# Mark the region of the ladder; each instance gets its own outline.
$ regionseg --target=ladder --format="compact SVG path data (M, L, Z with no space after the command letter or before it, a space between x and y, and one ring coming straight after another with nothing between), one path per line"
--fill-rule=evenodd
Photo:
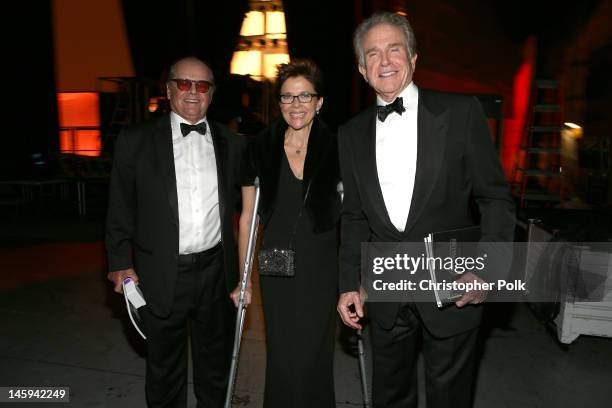
M561 105L562 97L559 80L537 79L533 81L529 116L524 133L514 177L515 191L520 201L520 209L528 206L551 207L556 206L563 207L564 196L563 176L563 170L561 158L561 150L562 110Z

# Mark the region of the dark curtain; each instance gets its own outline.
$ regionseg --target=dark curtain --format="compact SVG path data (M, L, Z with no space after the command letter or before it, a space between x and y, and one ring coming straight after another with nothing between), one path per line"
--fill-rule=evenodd
M319 66L324 74L326 97L321 113L322 117L333 127L343 123L353 115L358 107L355 103L354 83L358 80L355 60L352 49L352 34L355 27L355 12L353 2L342 1L320 0L299 1L285 0L283 4L285 10L289 51L292 58L300 57L313 59Z
M16 71L5 80L5 103L9 104L9 114L3 138L3 144L0 155L0 177L6 179L41 177L51 174L53 158L59 149L57 107L54 65L54 57L51 2L48 0L36 2L12 2L7 4L6 16L9 20L21 16L27 16L27 28L11 28L5 24L4 41L7 46L3 53L7 59L8 72Z
M550 0L538 1L520 0L511 2L490 2L496 12L499 19L499 23L508 36L519 43L523 42L526 38L532 35L537 36L538 44L537 49L536 76L540 78L553 78L558 76L562 68L561 62L565 48L566 42L577 35L582 29L601 0L585 0L577 2L565 2L561 3Z
M160 1L140 0L122 0L131 52L136 75L153 79L161 79L172 62L180 57L193 55L212 63L217 79L221 81L228 74L231 57L237 41L241 24L244 14L248 9L248 0L232 0L230 8L227 1L167 0Z

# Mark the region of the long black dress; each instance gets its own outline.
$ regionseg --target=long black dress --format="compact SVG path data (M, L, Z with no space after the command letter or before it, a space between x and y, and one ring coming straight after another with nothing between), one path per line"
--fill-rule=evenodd
M267 363L264 408L335 408L333 371L334 336L337 319L336 308L338 281L337 235L341 204L337 189L340 179L337 137L317 116L310 131L302 181L296 178L290 168L284 148L284 140L287 124L281 119L250 140L241 164L241 182L243 186L252 186L255 179L259 178L261 193L258 212L264 229L263 247L287 247L297 224L293 245L296 252L296 272L294 277L260 277L267 341ZM298 215L304 203L304 209L298 221Z
M318 408L335 407L333 372L333 358L336 317L337 281L337 232L335 228L318 234L313 232L312 222L306 211L298 218L302 204L302 181L296 178L290 168L287 158L283 153L276 204L271 217L264 231L263 248L288 248L294 231L293 246L296 252L296 271L294 277L281 277L261 276L260 280L267 337L267 360L264 408L289 408L293 407Z

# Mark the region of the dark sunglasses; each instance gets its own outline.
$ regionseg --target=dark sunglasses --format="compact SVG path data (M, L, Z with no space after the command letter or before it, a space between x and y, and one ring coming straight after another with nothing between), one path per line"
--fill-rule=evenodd
M198 80L200 81L185 79L178 78L169 80L176 83L177 87L180 91L189 91L194 83L197 93L207 93L213 85L211 82L204 80Z

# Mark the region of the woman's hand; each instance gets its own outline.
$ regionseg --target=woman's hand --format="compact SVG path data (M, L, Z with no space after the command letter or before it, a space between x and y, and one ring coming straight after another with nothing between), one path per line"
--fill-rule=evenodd
M231 298L236 308L237 307L239 306L240 296L240 285L238 285L230 294L230 298ZM251 282L248 282L245 291L244 298L244 302L245 306L248 306L251 302L251 293L252 295L251 286Z

